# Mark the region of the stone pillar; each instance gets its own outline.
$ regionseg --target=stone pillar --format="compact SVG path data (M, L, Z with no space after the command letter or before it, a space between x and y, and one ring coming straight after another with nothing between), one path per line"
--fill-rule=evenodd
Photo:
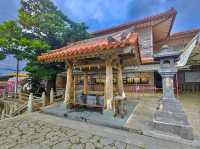
M123 84L123 76L121 75L123 75L122 71L122 67L120 63L117 68L117 77L118 91L120 96L125 97L125 94Z
M67 80L66 84L65 97L64 103L67 105L69 103L71 103L71 95L72 97L71 93L73 93L71 91L73 78L71 77L73 77L72 74L72 66L73 65L69 64L67 66Z
M1 115L1 120L3 120L5 115L5 109L3 108Z
M33 93L30 93L28 101L27 110L29 112L33 112L33 102L32 104L33 100Z
M86 74L84 74L84 78L83 91L84 94L88 94L88 75Z
M3 93L2 97L3 95L3 100L7 99L6 98L6 89L3 89Z
M179 51L175 51L171 49L168 48L168 46L163 46L163 47L159 53L154 56L155 60L159 60L160 62L160 68L158 72L159 72L162 78L163 86L163 95L161 98L159 106L154 115L153 124L154 128L163 131L173 133L182 137L182 138L189 139L193 139L193 137L192 128L187 119L187 117L185 113L179 100L177 100L174 94L174 86L173 79L177 72L176 63L178 57L179 57L180 53Z
M162 78L163 90L163 98L161 99L166 100L164 99L171 100L176 100L175 96L174 95L174 85L173 87L174 82L173 80L176 73L177 72L171 72L170 74L166 73L159 72Z
M18 94L18 98L21 102L22 98L22 94L21 89Z
M50 93L50 104L53 104L54 102L54 92L53 88L51 88Z
M106 75L105 90L105 96L104 94L105 100L106 108L110 110L112 109L113 92L113 75L112 64L112 60L110 59L108 60L106 60Z
M42 92L41 100L42 100L43 107L47 105L46 101L46 97L45 92Z

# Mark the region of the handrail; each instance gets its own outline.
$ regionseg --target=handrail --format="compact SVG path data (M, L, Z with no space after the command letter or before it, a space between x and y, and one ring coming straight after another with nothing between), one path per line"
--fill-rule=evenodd
M27 103L24 104L20 106L12 113L11 114L12 116L16 116L17 114L21 112L27 108Z

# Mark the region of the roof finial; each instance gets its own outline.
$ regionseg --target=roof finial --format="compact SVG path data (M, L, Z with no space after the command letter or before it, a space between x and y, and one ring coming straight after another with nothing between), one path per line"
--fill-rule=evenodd
M111 36L108 36L107 38L108 42L116 42L117 40Z

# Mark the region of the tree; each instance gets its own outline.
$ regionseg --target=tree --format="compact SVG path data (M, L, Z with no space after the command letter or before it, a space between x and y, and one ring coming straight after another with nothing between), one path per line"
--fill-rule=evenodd
M26 37L33 39L39 39L46 42L49 46L49 50L60 48L69 43L72 42L88 38L91 36L86 32L87 27L82 23L76 23L72 21L60 11L57 8L50 0L21 0L21 8L19 11L19 22L22 27ZM44 63L42 64L37 61L36 57L42 53L41 51L32 55L29 59L27 65L26 70L32 73L32 75L48 80L48 84L47 85L49 93L51 87L55 88L55 82L56 74L65 70L65 66L64 63L54 63L50 64Z
M37 61L37 56L41 55L41 54L53 49L60 48L69 43L88 38L91 36L86 32L87 27L82 23L77 23L72 21L60 11L57 8L50 0L21 0L21 7L19 10L19 19L16 21L7 21L0 25L0 47L2 50L0 53L0 58L4 58L6 54L13 54L18 60L25 59L27 60L27 65L25 70L31 73L33 78L34 77L43 79L48 80L47 87L47 92L49 93L51 87L55 88L55 82L56 74L65 70L65 63L41 63Z
M68 43L87 38L89 38L89 35L86 30L88 28L83 24L85 23L76 23L68 19L61 11L57 10L56 6L49 0L21 0L21 8L19 11L19 21L20 23L23 27L25 29L33 35L33 33L35 37L44 39L48 42L52 49L59 48L67 44Z
M6 59L5 58L6 56L4 52L2 51L0 51L0 60Z
M41 51L50 47L44 42L40 40L36 39L29 39L24 36L22 29L19 24L14 21L8 21L1 24L0 25L0 49L1 47L0 55L0 59L6 58L5 57L5 55L8 54L12 54L17 60L17 69L16 86L18 83L18 77L19 65L19 61L25 58L31 57L34 51L35 54L37 51ZM16 88L17 90L17 85Z
M0 24L0 48L2 49L1 53L5 55L6 54L12 54L18 60L27 59L31 57L32 57L32 55L37 53L38 51L40 52L39 54L49 48L49 45L47 44L43 41L39 39L31 39L24 36L23 30L20 26L19 24L14 21L7 21L2 24Z

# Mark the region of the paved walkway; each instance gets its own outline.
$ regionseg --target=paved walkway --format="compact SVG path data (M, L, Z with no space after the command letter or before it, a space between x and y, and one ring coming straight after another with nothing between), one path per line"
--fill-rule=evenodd
M155 111L159 101L159 97L148 97L144 96L146 97L141 97L137 98L133 97L129 97L129 100L136 101L140 102L139 103L136 108L136 109L129 119L128 123L127 121L126 127L134 129L141 130L146 134L151 135L159 135L159 133L162 133L151 129L151 126L149 126L153 118L153 115ZM185 112L188 117L188 119L191 124L193 128L193 130L194 136L196 140L200 140L200 96L198 95L184 94L177 98L181 101Z
M183 105L184 110L186 113L188 117L188 119L191 124L193 128L193 132L196 138L200 140L200 95L196 95L186 94L185 95L181 95L179 98L181 102Z
M131 101L137 101L138 103L138 104L134 110L132 114L127 122L126 127L138 130L142 130L143 132L150 129L149 127L149 123L152 122L153 118L154 111L156 110L156 106L158 105L159 97L148 97L144 96L146 97L137 97L139 98L133 97L128 97L128 100Z
M33 113L29 114L25 114L11 119L0 121L0 149L62 149L66 148L67 149L99 149L103 148L112 149L139 149L143 148L148 149L187 149L198 148L200 147L195 147L194 143L189 141L181 143L171 140L171 141L163 139L146 136L115 129L104 127L66 119L48 115L37 113Z

